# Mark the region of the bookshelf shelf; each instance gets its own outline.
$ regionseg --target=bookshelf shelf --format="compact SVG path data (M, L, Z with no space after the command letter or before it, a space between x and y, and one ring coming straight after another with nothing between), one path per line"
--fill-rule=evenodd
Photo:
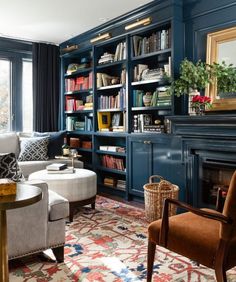
M92 135L95 133L92 131L84 131L80 130L82 131L74 130L72 131L67 131L68 134L83 135Z
M104 64L100 64L96 66L96 69L99 70L112 67L115 66L123 65L126 61L127 60L118 60L120 61L116 61L111 63Z
M112 186L106 185L102 183L98 183L99 186L109 189L117 190L120 191L125 192L125 189L120 188L122 187L116 186Z
M137 86L141 85L150 84L158 83L160 86L160 84L162 85L166 85L166 84L163 80L157 79L153 79L155 80L146 80L134 82L131 83L132 86Z
M167 49L158 51L145 54L137 56L134 56L130 59L132 59L132 61L140 60L143 59L148 58L159 55L171 53L172 49L171 51L171 48L169 48Z
M69 78L77 76L82 74L86 74L92 71L92 68L90 67L88 68L86 68L78 70L70 74L66 74L65 72L64 76L65 78Z
M121 112L126 111L126 108L120 109L122 108L109 108L105 109L98 109L97 112Z
M117 84L113 85L105 86L98 88L96 89L98 90L104 90L115 89L124 87L124 85L122 84Z
M100 136L115 137L126 137L127 135L127 133L123 132L110 132L112 131L106 132L99 131L95 132L95 135Z
M93 90L91 89L87 89L83 90L73 91L65 92L64 95L75 95L87 93L92 93Z
M171 105L169 106L165 106L149 107L132 107L131 110L135 112L136 111L150 111L165 110L171 110Z
M79 151L84 152L88 152L92 153L94 151L92 149L80 148L75 148Z
M80 114L85 113L91 113L94 111L91 109L87 110L83 110L71 111L65 111L65 114L77 114L82 113Z
M96 168L102 171L113 173L119 174L122 175L126 175L126 171L119 170L115 169L108 168L101 166L99 166Z
M126 154L125 153L117 152L108 151L100 150L96 150L97 155L98 154L102 154L103 155L104 154L117 156L126 157Z

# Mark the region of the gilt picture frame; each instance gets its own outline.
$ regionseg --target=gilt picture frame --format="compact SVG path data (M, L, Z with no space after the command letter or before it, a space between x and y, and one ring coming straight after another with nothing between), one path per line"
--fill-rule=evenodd
M236 56L235 52L236 46L236 27L232 27L226 29L211 33L207 34L207 48L206 61L208 64L212 64L215 62L220 64L223 60L227 64L233 64L236 68ZM236 94L222 95L223 93L219 94L217 91L217 83L213 83L207 87L205 95L211 98L212 103L212 107L209 111L221 111L236 110Z

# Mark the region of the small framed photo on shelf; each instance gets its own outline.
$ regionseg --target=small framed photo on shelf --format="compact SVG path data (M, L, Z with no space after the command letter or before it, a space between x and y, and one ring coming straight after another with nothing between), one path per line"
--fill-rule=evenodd
M109 130L111 123L111 116L110 112L98 112L98 127L99 131L109 131Z

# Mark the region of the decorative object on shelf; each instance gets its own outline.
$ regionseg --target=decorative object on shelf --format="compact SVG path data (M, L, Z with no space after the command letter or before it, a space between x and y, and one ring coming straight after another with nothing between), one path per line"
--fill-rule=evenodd
M146 69L142 71L141 80L162 80L164 76L164 70L162 68L159 68L155 69Z
M205 109L210 108L212 107L211 100L211 98L206 96L196 95L192 97L191 104L192 109L194 110L196 115L204 115L205 113Z
M141 25L148 25L152 22L152 18L150 17L146 17L148 18L145 18L141 20L137 19L137 21L131 24L125 26L125 30L129 30L140 26Z
M66 74L70 75L71 74L74 72L76 72L79 68L79 64L73 63L71 64L69 64L67 68Z
M90 42L90 43L94 43L98 41L105 40L106 40L112 37L111 33L103 33L105 34L100 34L96 37L91 39Z
M210 97L213 105L212 110L236 110L236 62L235 58L236 36L236 27L232 27L226 29L211 33L207 34L207 55L206 62L211 65L213 65L213 73L217 80L216 82L209 86L206 90L206 96Z
M105 64L114 62L114 59L115 55L107 52L105 52L100 58L98 61L98 64Z
M143 97L143 102L145 106L145 107L149 107L151 104L152 96L153 96L151 92L146 92L146 93Z
M60 50L61 54L65 54L76 50L78 49L78 45L70 45L72 46L67 46L67 47Z

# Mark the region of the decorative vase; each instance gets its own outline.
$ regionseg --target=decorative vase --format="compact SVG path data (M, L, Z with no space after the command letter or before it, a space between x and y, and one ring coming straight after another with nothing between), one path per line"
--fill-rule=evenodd
M202 105L198 105L200 106L194 108L195 110L195 114L197 115L201 115L199 116L205 115L205 106L203 103Z
M189 115L196 115L196 112L192 105L192 100L194 96L199 95L200 95L200 92L196 89L192 89L189 93L188 112Z
M146 92L146 93L143 97L143 102L145 106L145 107L149 107L151 103L152 97L152 93L150 92Z

